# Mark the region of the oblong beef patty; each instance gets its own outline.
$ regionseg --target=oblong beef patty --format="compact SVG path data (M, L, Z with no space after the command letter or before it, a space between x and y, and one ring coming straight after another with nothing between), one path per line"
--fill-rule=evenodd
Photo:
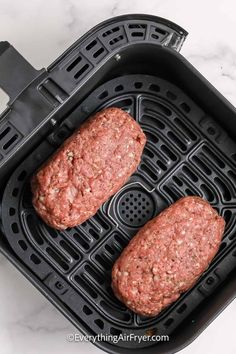
M112 275L112 287L117 298L133 311L141 315L150 316L154 316L158 314L166 307L177 299L184 292L193 286L199 277L206 269L218 250L224 230L225 223L223 218L218 215L208 202L197 196L182 198L146 224L129 243L113 266Z
M126 112L118 108L108 108L96 114L85 122L57 151L40 169L33 177L31 181L31 187L33 195L33 204L37 212L47 224L57 229L65 229L69 227L73 227L83 222L96 213L100 206L123 186L131 175L136 170L141 158L142 151L146 142L146 138L141 128L135 120Z

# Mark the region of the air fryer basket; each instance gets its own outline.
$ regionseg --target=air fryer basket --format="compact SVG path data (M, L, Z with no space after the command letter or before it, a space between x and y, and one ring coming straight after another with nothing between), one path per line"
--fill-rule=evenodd
M108 352L127 353L134 349L141 353L173 353L195 337L207 324L235 295L236 239L235 235L236 219L236 119L235 110L177 51L181 48L187 33L177 25L163 19L146 15L130 15L111 19L94 28L71 47L46 70L36 71L7 42L1 42L0 53L0 84L10 97L9 108L2 115L0 123L0 176L5 183L1 193L1 250L82 332L90 334L170 334L170 342L120 342L116 344L101 342L96 344ZM148 137L141 163L136 172L119 192L104 204L96 215L80 226L60 232L45 225L32 208L29 180L32 174L78 126L94 112L108 106L115 106L127 110L139 123ZM112 264L133 236L147 221L176 200L185 195L199 195L208 200L226 220L226 232L219 251L213 262L194 287L184 294L172 305L155 318L147 318L136 315L130 311L115 298L110 287Z

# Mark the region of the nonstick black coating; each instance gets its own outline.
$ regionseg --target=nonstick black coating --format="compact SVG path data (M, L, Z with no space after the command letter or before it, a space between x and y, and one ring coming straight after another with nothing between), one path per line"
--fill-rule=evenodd
M193 310L221 284L235 264L235 252L233 252L236 202L236 177L234 160L227 157L228 153L224 145L216 142L226 135L219 125L208 116L181 90L169 82L154 76L142 75L126 75L107 82L92 92L37 149L31 153L12 175L5 190L2 203L3 226L8 242L21 260L67 305L68 311L77 314L90 328L92 334L144 334L151 329L152 333L171 334ZM127 111L139 122L147 136L147 143L138 170L121 190L103 205L96 215L78 227L61 232L52 229L44 224L32 207L29 183L30 176L61 143L68 136L93 112L109 106L119 107ZM134 234L150 219L179 198L188 195L198 195L209 201L225 219L227 223L225 235L219 252L208 269L192 289L157 317L151 319L138 316L127 309L115 298L110 286L112 265ZM116 347L137 348L152 346L153 342L119 342ZM222 259L226 256L231 262L224 263Z

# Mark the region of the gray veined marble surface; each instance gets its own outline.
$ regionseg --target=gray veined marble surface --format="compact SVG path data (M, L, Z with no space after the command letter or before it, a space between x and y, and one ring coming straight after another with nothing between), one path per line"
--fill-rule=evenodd
M79 0L0 0L0 40L8 40L37 68L46 67L82 34L101 21L113 16L128 13L149 13L168 18L185 28L190 33L181 51L181 53L236 107L236 2L232 0L200 0L196 1L184 0L102 0L98 1L92 0L83 1ZM75 332L73 326L15 269L0 255L0 354L41 354L48 353L55 354L100 353L102 352L90 343L67 343L66 334ZM236 354L235 324L236 302L234 300L228 307L192 344L183 350L181 354L222 354ZM0 97L0 110L4 108L6 97L1 92Z

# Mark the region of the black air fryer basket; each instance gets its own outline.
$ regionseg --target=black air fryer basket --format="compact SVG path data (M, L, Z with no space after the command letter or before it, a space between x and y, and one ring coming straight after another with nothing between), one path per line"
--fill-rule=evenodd
M78 328L81 332L91 335L101 334L124 335L165 334L171 336L168 342L154 342L120 341L116 344L104 341L95 343L109 353L174 353L196 337L221 310L236 296L235 266L236 261L236 112L234 107L201 76L187 60L178 53L188 33L172 22L157 17L145 15L128 15L110 19L95 27L73 45L46 70L37 71L7 42L0 42L0 85L10 97L8 108L1 116L0 127L1 228L0 251ZM96 215L78 227L59 232L44 224L32 207L29 180L32 174L78 126L94 112L110 106L119 107L127 111L139 122L147 137L147 143L138 170L121 190L103 205ZM179 198L188 195L198 195L208 200L226 220L226 232L219 251L207 271L202 275L197 284L172 305L155 318L141 317L131 312L115 298L110 286L112 265L134 234L150 219Z

